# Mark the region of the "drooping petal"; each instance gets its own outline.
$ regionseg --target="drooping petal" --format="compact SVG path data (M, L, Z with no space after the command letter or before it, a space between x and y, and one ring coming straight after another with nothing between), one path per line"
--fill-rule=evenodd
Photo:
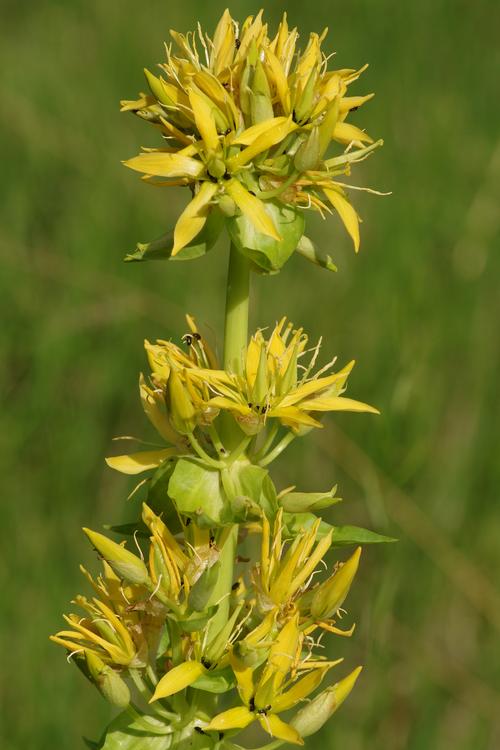
M206 670L204 666L198 661L187 661L173 668L162 677L158 683L151 699L150 703L157 700L174 694L193 684Z
M379 410L365 403L345 397L339 396L320 396L300 403L301 408L307 411L341 411L364 412L380 414Z
M274 712L279 713L287 710L291 708L304 698L306 697L318 687L329 667L322 669L315 669L310 672L304 677L296 682L291 689L277 697L273 702L272 707Z
M304 742L297 730L284 722L275 714L269 714L267 715L259 715L258 718L261 725L266 732L272 736L287 742L298 745L303 745Z
M323 188L323 191L330 202L337 211L339 215L354 243L355 252L358 252L360 243L359 222L357 215L354 209L347 199L343 196L341 192L330 188Z
M169 448L158 450L137 452L135 453L109 457L105 459L107 465L111 468L122 473L130 475L135 475L159 466L164 460L176 454L176 448Z
M272 220L265 210L263 202L246 190L246 188L236 179L229 180L225 186L227 192L245 216L247 216L258 231L271 237L278 241L282 240Z
M181 214L176 224L174 231L174 242L172 250L172 258L195 237L199 234L205 223L207 218L210 202L218 188L217 185L211 182L203 182L198 193L190 202Z
M204 727L204 731L225 731L231 729L242 729L248 726L255 718L255 714L251 712L246 706L239 706L230 709L219 714L212 719L209 724Z
M373 143L373 139L366 133L359 128L349 123L338 121L333 132L333 139L341 143L348 144L353 141L357 141L369 143Z
M202 162L189 156L177 153L153 152L146 152L123 162L124 165L136 171L155 176L170 177L184 177L197 178L204 172L204 166Z

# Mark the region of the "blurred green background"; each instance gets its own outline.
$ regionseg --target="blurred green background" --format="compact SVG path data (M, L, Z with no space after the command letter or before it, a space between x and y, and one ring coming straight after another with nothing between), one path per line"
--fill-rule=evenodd
M378 93L352 120L385 141L385 147L355 171L355 182L394 192L387 198L353 194L362 218L362 250L356 258L338 221L311 221L309 233L331 250L341 270L331 276L295 257L278 277L255 279L253 324L268 325L284 314L307 326L313 338L325 334L325 355L337 353L341 363L357 358L348 393L381 407L382 417L340 415L312 440L296 443L274 469L278 486L295 483L305 490L326 489L338 480L345 503L333 515L340 522L359 523L399 537L399 544L368 549L348 606L359 623L355 638L341 644L348 666L367 665L354 694L325 731L307 746L372 750L497 750L500 746L500 553L499 368L500 362L499 225L500 159L498 82L500 74L500 7L496 0L300 2L270 4L266 13L273 26L285 8L303 34L330 26L326 48L337 51L338 68L371 64L352 93ZM47 750L82 747L81 734L96 738L111 712L48 638L83 582L77 568L81 560L95 569L95 559L79 529L125 518L129 482L105 468L103 461L116 434L146 434L137 395L137 376L144 363L142 338L179 337L185 332L184 311L192 312L220 337L226 256L223 245L194 264L122 265L124 251L169 229L186 196L146 187L119 162L156 141L152 130L131 116L119 115L117 102L144 89L142 67L161 61L169 27L191 30L198 19L211 30L225 4L79 0L3 1L1 12L1 136L2 194L0 218L2 324L0 328L2 416L0 457L2 478L1 651L2 710L0 744L3 750ZM230 5L239 19L259 9L246 1Z

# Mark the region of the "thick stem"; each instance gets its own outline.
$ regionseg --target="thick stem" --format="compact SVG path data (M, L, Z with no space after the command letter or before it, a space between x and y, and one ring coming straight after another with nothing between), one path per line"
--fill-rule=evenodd
M250 276L250 263L231 243L230 249L226 294L224 345L224 368L238 374L243 374L243 353L247 347L248 331ZM235 554L238 534L238 525L234 524L221 549L220 561L221 565L219 577L211 599L212 604L218 603L218 609L210 624L207 644L227 621L229 614L231 588L233 583ZM241 444L242 433L231 415L227 414L221 421L223 430L222 436L224 444L230 451Z
M238 374L242 374L242 353L246 349L248 333L249 299L250 277L249 261L231 244L230 250L226 294L225 328L224 339L224 368Z

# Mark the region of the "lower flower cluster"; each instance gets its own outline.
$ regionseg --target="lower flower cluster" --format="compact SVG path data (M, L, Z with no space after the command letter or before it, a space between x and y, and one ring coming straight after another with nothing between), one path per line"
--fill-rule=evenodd
M362 543L389 540L362 528L330 525L315 513L339 501L335 489L325 492L297 492L293 486L278 492L266 467L292 439L321 424L316 414L334 410L377 411L342 395L351 365L332 374L332 362L314 373L320 345L308 348L305 333L282 320L267 338L259 329L242 354L242 375L220 369L215 356L190 317L190 331L184 338L185 349L166 341L146 345L152 375L140 378L140 395L146 414L167 446L107 459L109 465L128 474L151 473L136 489L132 502L140 502L140 517L132 523L110 529L122 542L88 529L83 529L102 561L103 571L96 579L82 567L95 596L77 596L73 602L83 613L64 616L68 627L52 636L109 702L123 710L96 747L112 750L131 735L148 738L154 750L186 744L198 747L233 746L233 737L244 730L262 732L281 742L303 745L303 738L320 729L349 694L361 670L361 666L324 688L322 683L342 659L328 660L321 642L324 635L351 636L355 626L342 627L343 606L359 565ZM354 552L338 560L338 548L352 544Z

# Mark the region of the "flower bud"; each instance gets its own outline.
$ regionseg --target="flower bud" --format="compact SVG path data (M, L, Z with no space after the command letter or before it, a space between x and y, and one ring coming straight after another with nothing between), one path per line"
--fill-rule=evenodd
M144 73L151 92L158 101L168 106L175 106L175 102L167 94L164 83L161 78L159 78L150 72L149 70L145 68Z
M116 707L124 708L129 705L131 698L129 688L123 679L119 676L117 672L103 662L94 652L86 650L85 653L88 670L90 675L96 686L106 700Z
M220 211L225 215L223 216L231 217L235 216L237 212L237 207L235 202L229 195L225 194L219 197L218 204Z
M327 619L334 616L345 600L349 591L350 587L358 568L361 551L361 547L358 547L351 557L327 580L318 586L313 597L311 607L311 615L317 619Z
M135 555L127 550L121 545L116 543L100 533L84 528L83 530L97 551L110 566L119 577L133 584L140 585L148 585L150 581L147 569L143 561Z
M306 171L315 169L319 162L321 154L320 153L320 142L319 127L315 126L311 131L306 141L302 143L297 152L294 159L294 166L301 173Z
M302 737L306 737L311 735L318 731L324 725L340 706L349 695L363 667L358 667L344 679L323 691L296 714L290 722L290 725L295 728Z
M226 166L224 161L219 157L213 154L208 161L207 166L207 170L210 175L216 179L222 178L226 171Z
M254 71L251 87L250 103L251 107L252 123L257 124L273 118L274 116L271 93L265 70L260 60L258 58Z
M311 113L314 103L315 88L317 79L317 69L315 66L311 71L299 101L295 107L295 118L296 122L301 122L308 119L308 118Z
M190 609L201 613L207 606L220 576L221 565L219 561L207 568L197 580L190 590L188 598L188 605Z
M196 425L196 411L186 386L176 370L172 370L167 384L168 402L170 417L170 421L174 429L181 434L187 434L192 433Z

